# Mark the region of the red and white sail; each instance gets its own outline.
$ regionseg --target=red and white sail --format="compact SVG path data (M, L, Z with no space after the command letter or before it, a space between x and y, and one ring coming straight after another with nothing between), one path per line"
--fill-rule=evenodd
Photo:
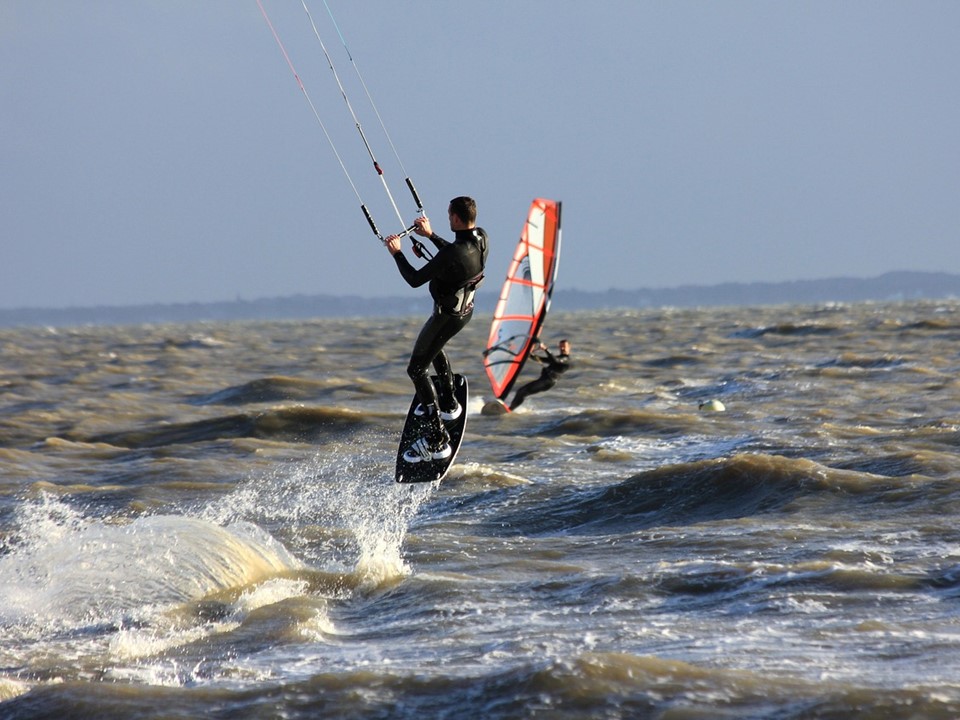
M557 273L561 241L561 205L559 201L537 198L532 203L495 310L486 349L484 353L484 365L495 396L501 400L505 398L520 373L549 309L551 296Z

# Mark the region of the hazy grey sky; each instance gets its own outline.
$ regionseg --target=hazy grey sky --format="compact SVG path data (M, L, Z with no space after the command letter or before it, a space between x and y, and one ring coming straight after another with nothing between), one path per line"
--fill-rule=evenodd
M446 231L446 201L458 194L474 195L492 242L487 289L500 286L531 199L540 195L564 201L564 246L559 281L564 287L588 290L875 275L892 270L960 270L960 1L800 1L492 0L468 3L439 0L327 0L435 226ZM254 0L0 0L0 226L3 237L0 308L229 300L316 293L413 294L376 238ZM399 228L299 0L262 0L362 196L385 234ZM402 176L321 0L307 2L407 222L416 214Z

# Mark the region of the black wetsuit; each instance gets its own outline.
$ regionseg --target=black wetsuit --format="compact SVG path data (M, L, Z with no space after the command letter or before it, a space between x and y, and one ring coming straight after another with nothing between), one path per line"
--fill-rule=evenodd
M568 354L561 354L557 357L553 356L549 350L544 350L546 357L542 358L536 355L530 355L531 358L545 365L539 378L525 385L518 389L510 406L511 410L518 408L528 396L551 389L556 383L558 378L571 367Z
M439 250L425 266L415 269L399 251L393 256L402 276L411 287L419 287L428 282L430 293L434 301L434 312L421 329L413 349L407 371L414 384L419 401L424 406L438 407L437 393L427 371L432 363L441 381L441 408L450 408L454 402L453 374L443 346L468 323L472 316L474 294L482 279L488 251L486 232L481 228L456 231L456 240L451 243L434 234L429 238Z

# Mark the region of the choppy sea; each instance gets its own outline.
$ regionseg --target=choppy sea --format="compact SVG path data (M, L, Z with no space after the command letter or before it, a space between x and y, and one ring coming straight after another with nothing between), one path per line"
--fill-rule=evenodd
M957 718L960 701L960 301L559 313L549 316L542 340L571 339L575 366L549 393L533 396L516 414L489 418L478 411L490 394L480 359L490 319L480 313L450 347L454 368L470 379L472 394L464 443L449 475L440 484L398 485L393 480L397 441L412 391L404 366L422 318L0 329L0 718L712 718Z

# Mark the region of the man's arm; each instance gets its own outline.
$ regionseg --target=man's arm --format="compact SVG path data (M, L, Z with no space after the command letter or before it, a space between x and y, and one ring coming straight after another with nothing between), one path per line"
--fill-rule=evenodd
M442 248L450 243L438 235L433 230L429 219L426 215L415 219L414 224L414 232L419 235L430 239L438 249Z
M542 365L547 363L547 359L536 354L537 349L544 350L549 356L549 350L542 344L538 344L540 345L531 348L528 355L529 358L534 360L538 363Z
M424 285L434 278L440 265L432 260L419 269L413 267L402 253L401 240L397 235L390 235L385 240L386 247L393 257L402 277L410 286L415 288Z

